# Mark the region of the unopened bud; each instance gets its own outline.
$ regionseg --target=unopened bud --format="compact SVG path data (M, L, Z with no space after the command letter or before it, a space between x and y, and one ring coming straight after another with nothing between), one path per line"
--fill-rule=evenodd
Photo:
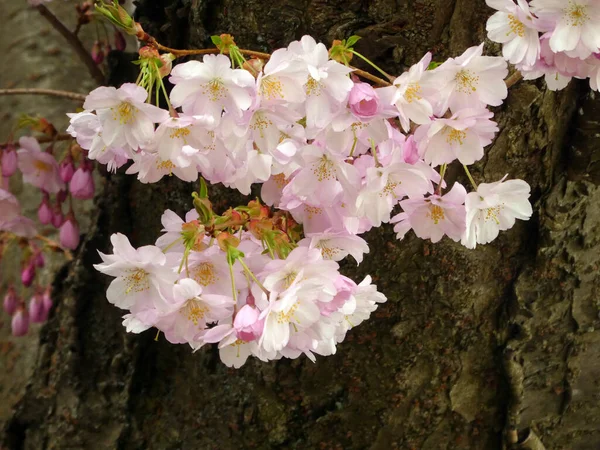
M77 222L73 215L69 213L69 215L63 224L61 225L59 235L59 239L61 246L71 250L75 250L78 245L80 240L79 227Z
M2 151L2 155L0 161L1 168L1 172L3 177L10 177L16 172L17 168L17 154L13 145L7 145Z
M92 58L96 64L101 64L104 60L104 52L102 48L101 44L99 41L95 41L92 47L91 54Z
M5 296L3 301L3 305L4 311L8 314L12 316L16 311L19 303L19 299L13 286L12 285L8 287L8 291Z
M13 336L18 337L26 335L28 333L29 325L29 319L28 312L24 308L20 308L15 313L12 318L11 325L11 329Z
M21 274L21 278L22 284L26 287L30 287L33 282L34 278L35 280L36 272L35 265L33 261L31 261L22 269Z

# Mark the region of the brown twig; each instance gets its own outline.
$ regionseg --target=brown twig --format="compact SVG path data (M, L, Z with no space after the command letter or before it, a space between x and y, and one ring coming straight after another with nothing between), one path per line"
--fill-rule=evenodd
M59 251L62 252L69 261L73 259L73 255L72 254L69 250L64 248L60 246L60 244L42 235L38 234L33 238L43 242L50 248L55 251Z
M509 88L513 86L521 80L523 79L523 76L520 71L517 70L505 80L505 85L506 83L507 88Z
M149 44L157 49L162 51L171 53L177 57L196 55L214 54L222 52L218 48L202 49L196 49L184 50L167 47L157 42L155 38L151 37L147 40ZM270 59L271 54L256 51L243 49L239 49L240 53L247 56L255 57L261 59ZM223 53L228 54L225 50Z
M370 73L356 68L352 66L348 66L352 69L353 69L353 73L378 84L384 86L389 86L392 84L391 83L383 79L373 75Z
M90 53L84 46L80 39L72 32L47 8L43 5L38 5L36 8L40 13L67 41L82 61L87 67L90 74L98 84L102 85L105 81L104 75L92 58Z
M29 88L19 88L15 89L0 89L0 96L7 95L43 95L59 97L66 98L77 101L82 102L86 100L86 95L67 91L49 89Z

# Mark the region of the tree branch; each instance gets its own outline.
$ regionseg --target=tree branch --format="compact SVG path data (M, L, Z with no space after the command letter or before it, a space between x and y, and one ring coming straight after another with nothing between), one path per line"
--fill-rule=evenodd
M36 8L40 13L67 41L82 61L87 67L89 72L96 82L101 85L105 83L105 79L104 75L92 58L90 54L76 35L72 32L47 8L43 5L38 5Z
M67 91L49 89L29 88L21 88L17 89L0 89L0 96L9 95L43 95L59 97L66 98L80 102L84 102L86 98L86 95Z

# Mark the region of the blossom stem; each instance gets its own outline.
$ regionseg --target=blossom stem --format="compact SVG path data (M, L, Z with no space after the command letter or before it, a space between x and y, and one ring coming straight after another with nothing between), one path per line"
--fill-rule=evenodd
M42 235L38 234L34 236L35 237L33 238L41 241L48 246L51 250L61 251L70 262L73 258L71 252L67 249L62 248L57 242L50 239Z
M373 139L370 139L371 145L371 150L372 156L373 156L377 167L381 167L381 165L378 159L375 143Z
M228 264L229 268L231 283L232 291L232 295L234 300L234 304L238 303L237 302L237 291L235 286L235 282L233 270L233 266L232 264Z
M357 56L364 61L370 65L390 81L394 81L394 77L393 77L384 71L367 58L365 57L361 54L355 51L350 49L350 53Z
M244 262L242 258L238 258L238 260L242 266L244 270L268 297L270 295L270 293L264 286L256 277L254 274Z
M353 66L349 66L352 70L353 68L353 73L366 79L382 86L389 86L392 84L391 83L378 77L373 75L368 72L359 69Z
M506 83L507 88L509 88L513 86L521 80L523 79L523 76L521 72L517 70L505 80L505 85Z
M441 168L440 173L440 181L438 184L437 191L437 195L439 195L441 194L442 186L444 181L444 177L447 169L447 165L448 164L444 163Z
M463 164L463 167L468 178L470 182L475 189L476 191L478 188L477 184L474 180L467 166Z
M81 102L85 101L86 95L68 91L56 90L50 89L28 88L17 88L15 89L0 89L0 96L7 95L43 95L66 98Z
M90 74L99 85L105 84L105 76L93 59L90 53L83 44L76 34L72 32L44 5L38 5L36 7L38 11L67 41L81 60L86 66Z

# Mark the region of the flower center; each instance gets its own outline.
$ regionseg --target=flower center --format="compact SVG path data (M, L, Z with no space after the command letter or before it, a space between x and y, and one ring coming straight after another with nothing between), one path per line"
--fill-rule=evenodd
M49 164L41 160L37 159L35 159L33 163L33 165L38 172L50 172L52 168L53 167Z
M286 324L290 322L292 317L294 314L299 305L299 302L295 302L290 308L287 312L285 312L281 311L277 313L277 322L280 324Z
M307 214L307 219L311 219L316 215L320 215L324 212L321 208L305 205L304 209Z
M184 127L182 128L175 128L171 130L170 135L169 135L171 139L183 139L184 143L188 144L186 139L187 137L191 132L188 127Z
M279 99L283 99L284 97L282 89L282 85L277 77L263 77L260 88L260 95L264 98L268 100Z
M172 171L176 166L169 160L164 160L158 159L156 163L156 168L159 170L165 170L169 172L170 175Z
M321 94L321 90L323 87L322 83L309 76L308 80L305 86L306 95L310 96L311 95L317 95L317 96Z
M313 169L313 172L319 182L327 180L335 179L334 169L334 163L325 156L323 156L320 161L318 165Z
M421 91L421 87L419 83L414 82L409 84L405 91L404 96L406 100L408 103L412 103L414 100L418 100L422 99Z
M210 101L215 102L224 98L227 94L227 90L223 83L223 81L219 78L215 78L210 81L204 85L203 89L203 93L209 97Z
M464 141L466 137L466 131L462 130L459 130L448 127L447 126L445 132L447 133L446 142L449 144L456 144L463 145Z
M112 107L111 109L113 112L113 120L118 121L122 125L128 124L134 120L137 110L134 106L127 102L123 102L116 108L116 112Z
M124 278L126 285L125 294L129 294L132 292L137 293L145 291L149 289L150 287L149 273L143 269L139 268L129 270L129 274Z
M203 286L207 286L216 282L220 279L215 273L215 268L213 264L209 262L202 262L191 270L191 274L193 279Z
M511 14L508 17L509 22L510 32L507 33L507 36L513 33L520 37L524 37L525 33L525 28L524 24L520 21L519 21L517 17Z
M284 289L288 289L291 286L298 275L298 273L296 271L292 271L285 276L283 280L284 284Z
M587 9L587 5L577 5L571 0L568 7L566 11L566 17L568 26L578 27L583 25L587 23L590 18Z
M386 197L391 195L395 196L395 190L400 183L401 182L395 182L388 180L386 185L380 193L379 196L382 197Z
M279 174L271 176L273 180L277 186L281 189L282 189L286 186L287 182L285 175L282 173Z
M180 311L182 314L187 315L187 319L193 323L194 325L198 325L199 321L203 320L206 314L209 310L209 308L197 300L195 299L188 299L184 306Z
M467 94L471 94L477 90L477 86L479 79L473 72L469 70L463 69L456 74L455 79L457 83L457 87L459 92Z
M250 129L255 130L253 131L258 131L261 138L265 138L264 130L268 128L273 125L272 121L267 118L261 113L255 113L252 122L250 125Z
M444 211L440 206L436 205L430 205L430 212L426 215L432 219L435 225L438 225L440 221L445 219Z
M484 216L485 221L493 220L499 226L500 222L498 217L503 206L499 205L497 206L488 208L484 210L485 212L485 218Z
M336 247L332 247L328 246L329 241L330 240L327 239L319 241L319 242L316 246L317 249L318 247L321 251L322 255L324 259L333 259L340 251L340 249Z

